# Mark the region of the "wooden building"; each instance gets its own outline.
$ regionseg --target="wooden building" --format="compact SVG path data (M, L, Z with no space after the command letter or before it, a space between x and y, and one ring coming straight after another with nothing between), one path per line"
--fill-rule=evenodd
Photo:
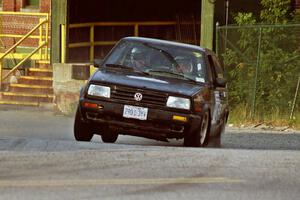
M165 39L200 45L212 48L215 24L217 21L222 25L233 23L232 13L241 12L253 12L258 14L260 10L260 0L187 0L183 1L177 0L154 0L150 1L130 0L52 0L52 62L86 62L91 61L95 58L102 58L120 38L128 36L139 36ZM293 0L293 6L299 8L299 0ZM227 10L228 1L231 4ZM226 14L228 14L228 20L226 20Z

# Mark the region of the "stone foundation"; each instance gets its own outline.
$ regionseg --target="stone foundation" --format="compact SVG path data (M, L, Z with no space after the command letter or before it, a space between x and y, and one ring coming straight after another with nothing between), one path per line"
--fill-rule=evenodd
M55 101L55 111L67 115L71 115L75 113L77 106L79 98L80 91L87 81L85 80L78 80L72 79L72 69L74 65L81 65L85 67L89 67L89 65L83 64L63 64L57 63L59 64L53 64L53 87L55 98L54 103Z

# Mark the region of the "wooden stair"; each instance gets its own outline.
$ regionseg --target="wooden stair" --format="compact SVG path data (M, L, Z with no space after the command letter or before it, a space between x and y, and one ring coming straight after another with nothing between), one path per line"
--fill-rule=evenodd
M29 68L26 76L22 76L18 78L18 83L10 84L8 91L2 92L0 94L0 105L7 105L28 106L37 106L35 107L42 106L40 107L47 105L49 108L49 104L53 104L53 100L54 98L52 85L53 81L53 72L51 68L49 63L42 63L40 67L38 64L38 68Z

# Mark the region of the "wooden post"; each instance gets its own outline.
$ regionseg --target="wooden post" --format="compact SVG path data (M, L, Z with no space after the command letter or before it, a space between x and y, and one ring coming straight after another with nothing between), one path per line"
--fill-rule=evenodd
M51 18L51 63L59 63L61 58L61 41L60 37L61 31L61 24L67 24L67 10L68 0L51 0L51 7L52 5L51 13L52 11Z
M48 60L49 58L48 54L49 44L49 14L47 14L46 30L46 35L45 38L46 36L45 40L46 42L45 57L46 55L45 59Z
M134 36L137 37L139 36L139 29L138 24L135 24L134 27Z
M95 55L94 57L95 53L94 48L95 48L94 33L94 27L96 26L92 25L90 28L90 62L93 63L94 59Z
M215 4L216 0L202 0L202 4L201 19L201 43L200 41L201 46L205 47L209 49L213 49L214 27L214 14Z
M2 89L2 60L0 60L0 92Z
M66 26L65 24L61 24L61 63L65 63L66 59Z
M43 25L41 25L39 29L39 44L40 46L43 42ZM39 58L41 61L42 57L42 49L40 49L39 52ZM39 20L40 24L44 19L40 18Z

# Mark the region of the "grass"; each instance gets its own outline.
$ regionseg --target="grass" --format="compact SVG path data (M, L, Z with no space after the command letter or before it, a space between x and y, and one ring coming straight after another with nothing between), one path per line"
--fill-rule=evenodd
M297 130L300 130L300 112L299 112L295 114L294 117L291 122L292 122L292 123Z
M261 123L276 127L282 127L287 126L294 129L300 130L300 111L296 112L294 115L293 119L289 119L289 114L281 114L278 110L272 111L273 112L267 114L262 112L257 112L253 119L251 117L250 112L251 114L250 109L246 106L240 105L242 106L238 106L230 111L229 120L229 124L250 126L253 125L261 124Z

